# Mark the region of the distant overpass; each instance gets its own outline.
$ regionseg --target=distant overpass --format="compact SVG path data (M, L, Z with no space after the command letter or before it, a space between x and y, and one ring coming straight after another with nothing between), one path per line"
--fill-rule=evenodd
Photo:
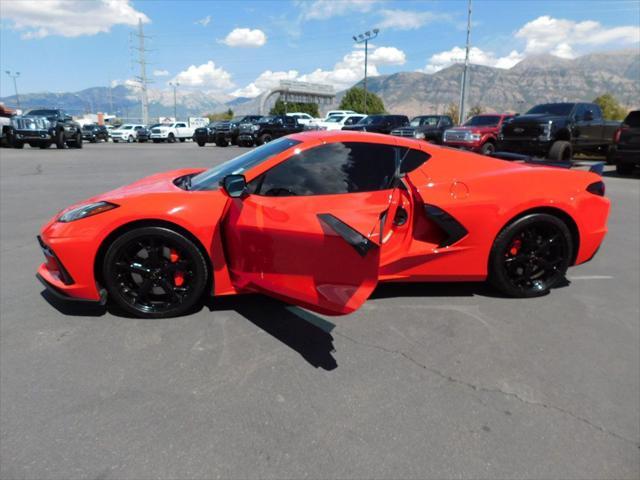
M270 98L275 95L279 95L285 103L290 102L305 103L328 104L334 100L335 96L335 92L333 86L329 85L289 80L281 80L279 86L269 91L260 101L259 114L263 115L267 115L266 107Z

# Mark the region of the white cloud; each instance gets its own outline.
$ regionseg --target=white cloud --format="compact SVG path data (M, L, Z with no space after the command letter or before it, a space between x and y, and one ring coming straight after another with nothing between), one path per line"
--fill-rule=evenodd
M204 89L212 89L223 90L233 88L234 84L231 80L231 75L221 67L216 67L214 62L210 60L206 63L202 64L198 66L192 65L185 70L177 74L171 81L178 82L185 87L196 87Z
M110 84L111 88L114 88L119 86L123 86L127 87L131 89L136 89L140 87L140 82L134 79L127 79L123 80L115 79L117 80L112 80Z
M240 28L236 28L230 32L222 42L223 43L231 47L261 47L266 44L267 38L264 32L258 29Z
M153 75L157 77L161 77L170 75L168 70L158 70L158 69L153 71Z
M515 37L526 41L524 52L528 54L550 53L565 58L574 58L578 53L574 50L579 49L583 54L591 47L597 46L599 47L640 43L640 27L636 25L630 26L621 26L608 28L603 26L597 21L589 20L578 22L571 20L554 18L544 15L529 22L516 32Z
M298 78L299 72L295 70L285 71L275 71L267 70L259 75L255 80L245 87L234 91L230 95L237 97L247 97L252 98L257 96L264 92L273 88L279 85L280 80L294 80Z
M301 75L297 71L279 72L265 71L253 82L241 89L236 90L232 95L239 96L254 97L276 86L281 79L288 79L333 85L338 90L348 88L362 79L364 75L364 52L360 49L355 49L343 57L341 61L337 62L331 70L317 69L311 72ZM368 76L379 76L378 66L387 65L403 65L406 61L406 56L404 52L394 47L377 47L372 50L369 56Z
M340 16L355 13L365 13L371 11L380 0L315 0L311 1L307 0L302 0L297 3L300 8L302 20L325 20L336 16Z
M524 58L522 54L514 50L506 56L500 57L495 56L492 52L486 52L477 47L470 48L469 60L471 64L481 65L507 69L512 67ZM438 53L431 56L428 63L425 68L420 70L426 73L434 73L456 63L463 62L465 55L465 49L456 46L449 50Z
M193 23L199 25L206 27L211 21L211 17L212 16L208 15L207 16L198 20Z
M379 12L383 19L376 25L382 29L412 30L420 28L429 23L440 20L450 20L450 16L446 14L441 14L425 11L424 12L393 9L384 9Z
M98 0L94 1L78 0L23 0L19 1L2 1L2 17L11 20L15 29L23 32L22 37L26 39L42 38L51 35L57 35L67 37L74 37L109 32L113 25L125 25L132 26L137 25L139 18L145 23L151 21L145 14L137 10L131 5L129 0Z

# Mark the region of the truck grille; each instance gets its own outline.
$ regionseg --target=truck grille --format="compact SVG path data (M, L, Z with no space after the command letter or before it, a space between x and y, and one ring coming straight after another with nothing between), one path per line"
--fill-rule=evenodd
M466 137L467 132L465 131L446 131L444 137L444 142L448 141L455 142L464 141Z
M247 123L249 124L241 124L239 127L239 132L242 133L253 133L253 124Z
M414 135L415 130L410 128L402 128L400 129L396 129L391 131L391 135L403 137L413 137Z
M539 136L543 133L541 125L536 124L519 124L508 124L503 126L502 132L505 138L535 138Z

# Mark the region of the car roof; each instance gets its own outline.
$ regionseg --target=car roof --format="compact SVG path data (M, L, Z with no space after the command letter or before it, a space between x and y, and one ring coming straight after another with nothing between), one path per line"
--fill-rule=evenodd
M346 141L365 142L369 139L375 139L377 143L381 143L380 140L389 145L404 146L412 148L420 149L426 142L406 137L399 137L376 133L344 130L333 130L329 131L319 130L312 130L290 135L288 137L302 142L315 140L324 141Z

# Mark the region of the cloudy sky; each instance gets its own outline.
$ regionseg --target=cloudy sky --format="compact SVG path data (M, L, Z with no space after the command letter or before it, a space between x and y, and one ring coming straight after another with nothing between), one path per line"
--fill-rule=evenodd
M149 75L155 88L166 88L169 81L179 81L181 89L196 89L237 96L255 96L284 78L329 83L342 90L362 78L364 51L352 41L352 36L379 27L380 34L370 47L370 75L407 71L435 72L464 57L467 1L315 0L270 1L70 0L0 0L0 96L13 95L13 85L3 71L20 71L18 87L21 92L70 91L131 81L138 72L131 34L139 19L143 21L148 44ZM570 58L590 52L624 48L640 48L640 0L540 0L502 1L474 0L471 62L508 69L526 56L544 53Z

